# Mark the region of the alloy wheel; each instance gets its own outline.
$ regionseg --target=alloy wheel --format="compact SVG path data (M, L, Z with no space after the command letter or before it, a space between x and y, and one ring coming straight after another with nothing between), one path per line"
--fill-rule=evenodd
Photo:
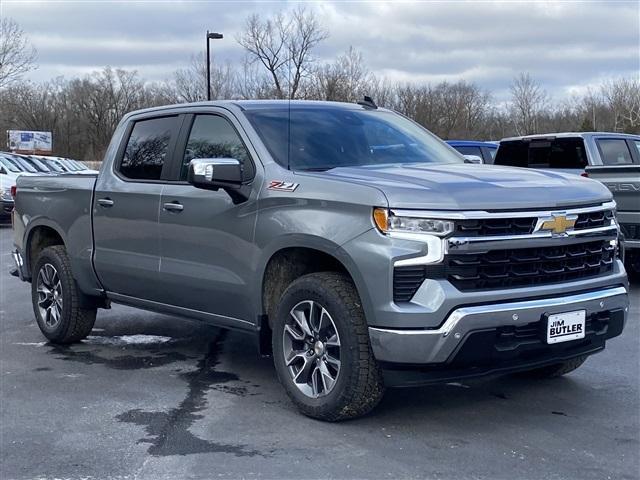
M331 316L324 307L315 301L305 300L295 305L291 310L283 330L283 352L286 365L296 387L305 395L312 398L317 398L329 394L336 384L340 370L340 340L336 326Z
M57 271L55 267L49 263L45 263L40 269L37 278L37 283L36 287L38 296L38 307L41 318L47 327L52 328L56 327L61 322L63 303L63 299L61 282Z

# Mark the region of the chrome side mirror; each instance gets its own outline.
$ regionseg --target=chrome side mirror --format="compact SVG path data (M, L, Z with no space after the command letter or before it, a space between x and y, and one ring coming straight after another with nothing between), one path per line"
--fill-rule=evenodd
M234 203L240 203L248 198L248 194L250 190L248 186L243 184L243 171L242 164L239 160L231 158L201 158L191 160L189 164L187 181L192 185L197 188L212 190L224 189L231 197Z
M469 155L465 154L464 157L467 162L467 163L482 164L484 163L482 158L480 156L476 155Z

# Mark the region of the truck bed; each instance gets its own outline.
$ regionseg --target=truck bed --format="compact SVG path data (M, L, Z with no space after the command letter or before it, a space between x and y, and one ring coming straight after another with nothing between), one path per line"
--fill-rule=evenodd
M93 272L91 259L93 248L91 211L97 174L89 175L62 174L54 176L20 176L17 181L18 194L15 202L14 221L14 232L16 245L25 245L28 236L33 234L37 227L52 229L62 238L69 254L73 271L80 285L99 286Z

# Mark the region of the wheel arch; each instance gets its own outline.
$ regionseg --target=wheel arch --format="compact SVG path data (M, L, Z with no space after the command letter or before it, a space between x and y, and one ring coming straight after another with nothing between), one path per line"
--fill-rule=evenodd
M299 237L297 241L286 244L281 244L270 250L269 254L265 255L261 268L260 284L258 290L261 301L259 309L262 319L272 318L278 301L285 289L297 278L305 274L323 271L334 271L346 274L354 284L365 309L365 314L369 313L367 308L368 296L364 289L364 282L355 264L338 245L326 239L315 237L311 239L305 238L303 242ZM269 327L271 321L260 323Z
M26 273L31 277L31 271L39 253L45 248L55 245L61 245L66 246L65 236L56 225L45 220L41 220L31 224L25 234L24 251Z

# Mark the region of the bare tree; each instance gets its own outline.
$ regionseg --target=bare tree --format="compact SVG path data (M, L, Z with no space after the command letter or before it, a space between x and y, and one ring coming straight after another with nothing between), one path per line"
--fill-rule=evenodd
M601 89L602 95L613 115L613 120L612 131L637 132L640 128L640 82L637 78L633 79L626 79L611 80L605 82Z
M191 57L189 66L176 71L170 84L176 103L203 101L207 99L206 91L207 87L207 79L206 58L204 52L200 53ZM222 65L218 65L212 57L211 76L211 98L216 99L229 99L233 97L234 93L234 89L235 73L228 62Z
M303 80L310 72L310 67L313 62L312 51L321 41L327 38L328 34L319 22L312 11L308 11L304 6L299 6L288 16L281 12L277 14L272 18L264 20L257 14L252 15L247 19L244 31L237 39L238 43L246 50L250 63L260 63L265 69L273 84L274 95L278 98L295 98Z
M527 73L522 73L514 79L510 87L511 93L510 113L517 133L522 135L538 133L540 116L548 104L548 96L545 90Z
M23 74L35 68L35 61L37 57L37 53L35 49L29 42L23 30L16 22L9 18L0 18L0 88L6 87L12 84L21 78Z
M346 52L338 57L333 63L322 65L316 69L306 96L325 100L352 102L361 98L365 94L370 95L374 80L373 76L366 66L361 53L350 47Z

